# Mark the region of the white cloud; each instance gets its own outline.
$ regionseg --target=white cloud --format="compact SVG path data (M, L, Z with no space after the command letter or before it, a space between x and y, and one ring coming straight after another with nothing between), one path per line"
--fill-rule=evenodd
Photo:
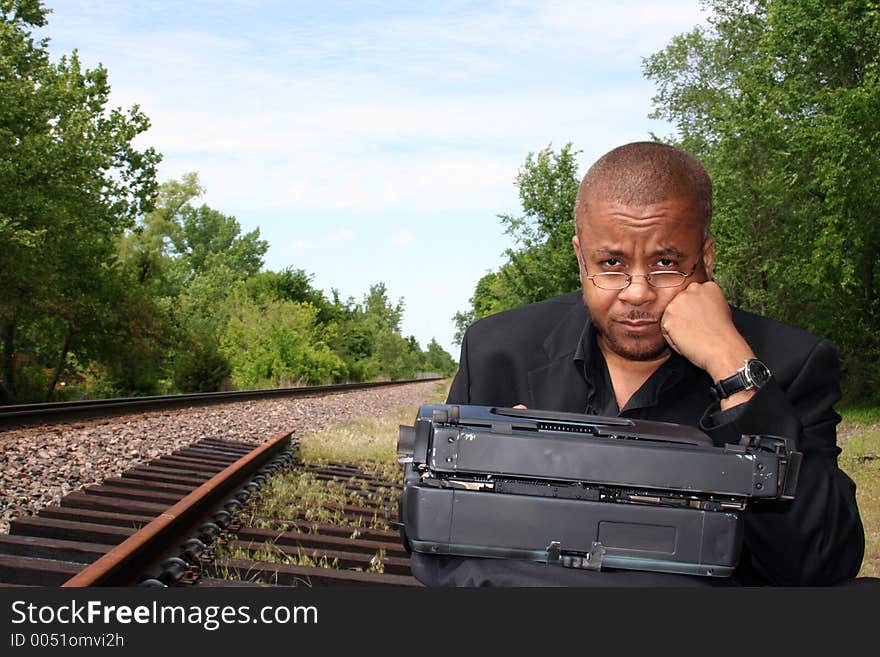
M412 232L408 229L404 229L404 230L393 236L390 241L393 246L398 247L402 247L410 244L413 240L413 236Z
M345 228L341 228L328 235L326 241L331 244L350 241L354 239L355 233L351 229Z
M154 126L140 141L154 146L166 156L159 172L166 178L197 169L208 191L205 201L218 207L288 208L297 213L330 208L360 212L412 206L442 210L492 208L511 195L513 178L527 151L571 140L576 146L617 145L621 133L643 139L652 90L640 77L635 53L647 54L701 15L698 2L654 2L513 4L507 11L463 9L426 16L367 18L335 24L294 20L280 8L273 8L278 20L258 24L265 41L256 40L252 24L233 34L205 4L213 21L198 31L185 25L152 29L140 39L115 27L125 18L134 26L152 15L144 4L115 13L80 5L81 14L66 16L56 27L71 40L84 39L87 26L94 36L80 48L84 59L104 61L110 72L114 105L141 104ZM630 78L604 73L628 61ZM270 58L266 43L277 47Z

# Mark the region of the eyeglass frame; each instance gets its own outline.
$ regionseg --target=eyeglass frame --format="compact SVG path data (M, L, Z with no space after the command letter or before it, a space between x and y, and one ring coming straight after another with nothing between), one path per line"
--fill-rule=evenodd
M589 274L586 263L586 259L583 253L582 247L579 243L578 248L580 256L579 263L585 273L585 278L589 279L597 289L620 292L630 287L634 278L639 277L644 278L647 284L655 289L673 289L682 286L687 278L693 275L702 257L703 252L702 245L699 254L690 272L686 274L683 272L675 270L661 270L642 275L639 274L633 275L626 272L602 272L592 275ZM602 288L595 281L596 277L606 276L610 274L617 276L622 275L627 277L627 282L625 286L618 288ZM651 277L658 274L668 274L675 273L682 276L682 280L678 284L671 286L656 286L651 281Z

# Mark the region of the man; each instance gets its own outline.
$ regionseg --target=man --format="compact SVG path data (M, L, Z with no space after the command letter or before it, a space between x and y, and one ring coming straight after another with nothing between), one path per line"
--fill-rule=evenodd
M584 572L536 563L413 554L413 573L431 585L715 585L834 585L856 577L864 552L864 533L856 504L854 483L837 467L836 425L840 418L832 408L840 398L838 357L832 345L799 329L729 307L719 286L711 280L716 246L709 232L711 213L711 181L699 161L676 148L652 142L636 142L612 150L597 161L582 179L575 208L576 234L572 239L583 290L490 316L470 326L463 340L459 371L451 387L447 403L513 406L665 421L700 427L718 445L738 441L742 433L788 436L803 454L796 500L756 503L746 510L743 556L732 578L720 582L714 578L625 571Z

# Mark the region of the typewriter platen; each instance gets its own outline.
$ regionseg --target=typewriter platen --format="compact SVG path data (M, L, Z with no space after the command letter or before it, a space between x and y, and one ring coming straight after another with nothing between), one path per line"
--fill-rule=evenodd
M708 436L691 426L567 413L462 405L428 404L421 406L413 426L400 426L397 458L405 467L399 514L403 539L409 549L424 553L534 560L574 568L618 568L722 577L730 575L739 560L743 533L743 512L749 504L770 500L784 501L794 499L801 454L792 450L789 439L765 435L743 436L739 443L716 447Z

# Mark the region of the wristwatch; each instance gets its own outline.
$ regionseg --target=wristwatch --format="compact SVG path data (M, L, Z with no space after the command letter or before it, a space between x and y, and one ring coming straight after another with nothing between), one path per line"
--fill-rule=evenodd
M711 389L719 401L743 390L758 389L762 388L771 377L771 372L764 363L757 359L747 359L742 367L732 376L716 382Z

